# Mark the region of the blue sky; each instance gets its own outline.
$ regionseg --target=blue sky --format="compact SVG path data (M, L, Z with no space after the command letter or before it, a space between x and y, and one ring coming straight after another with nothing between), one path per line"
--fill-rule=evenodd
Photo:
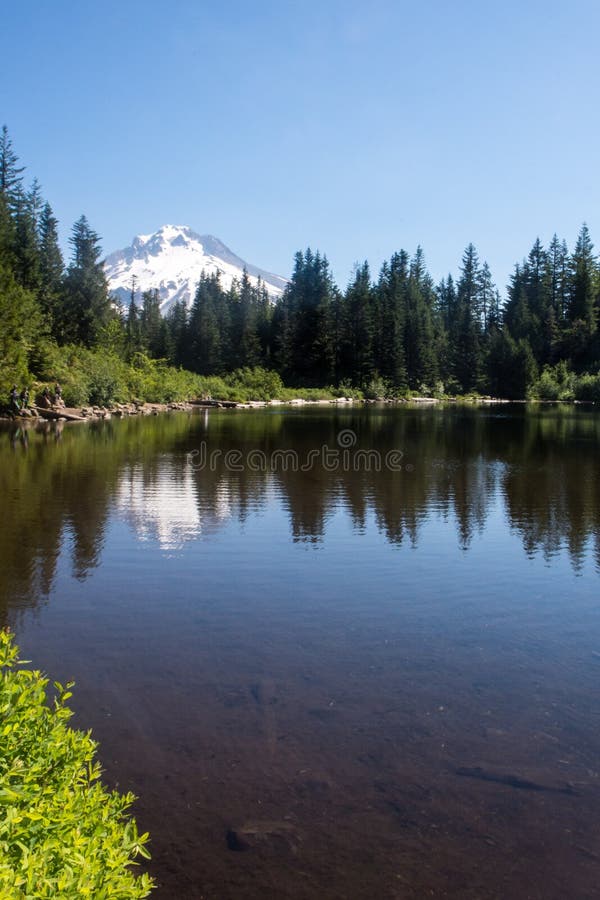
M355 262L368 259L375 271L394 250L422 245L434 277L457 270L464 246L472 239L502 289L514 262L527 252L537 235L546 243L555 231L571 243L584 219L600 245L600 119L598 115L600 6L597 2L429 0L423 2L334 0L228 2L129 0L110 2L22 0L3 10L0 37L0 122L8 124L15 148L31 177L36 174L60 221L64 240L74 220L84 211L102 238L105 252L127 245L135 233L149 233L168 221L215 234L246 260L281 274L290 274L293 252L308 245L326 252L338 282L345 286Z

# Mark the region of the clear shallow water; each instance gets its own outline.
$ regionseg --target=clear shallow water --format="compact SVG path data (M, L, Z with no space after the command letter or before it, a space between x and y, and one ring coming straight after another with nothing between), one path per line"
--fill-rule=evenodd
M156 898L369 898L373 897L576 898L600 896L599 778L600 722L597 685L600 674L600 414L586 410L512 407L481 409L244 410L99 423L37 433L0 432L1 614L14 627L25 656L57 679L76 678L77 724L94 730L108 782L138 793L137 820L153 836L151 869L161 883ZM300 464L322 446L339 452L337 471L323 456L305 471L258 471L251 451L297 450ZM400 471L354 471L357 449L401 450ZM212 467L199 465L201 447L222 452ZM226 466L225 451L236 450L239 470ZM344 459L341 432L354 435Z

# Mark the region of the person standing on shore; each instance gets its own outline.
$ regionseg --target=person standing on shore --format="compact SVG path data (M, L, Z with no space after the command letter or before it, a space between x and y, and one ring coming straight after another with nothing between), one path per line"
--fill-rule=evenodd
M9 400L10 411L14 414L18 414L20 411L20 406L18 389L16 384L14 384L11 390L10 395L10 402Z

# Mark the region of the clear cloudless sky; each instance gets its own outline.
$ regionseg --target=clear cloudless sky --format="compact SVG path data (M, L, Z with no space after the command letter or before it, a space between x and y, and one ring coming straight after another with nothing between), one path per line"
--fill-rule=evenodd
M503 290L513 264L529 250L537 235L546 243L555 231L572 245L583 220L600 244L600 117L597 111L600 82L600 4L595 0L420 0L303 0L221 0L119 0L23 0L3 6L0 24L0 124L5 123L29 177L37 176L59 220L65 247L71 225L84 211L108 252L129 244L134 234L152 232L165 223L187 224L201 233L213 233L249 262L288 276L294 252L309 245L326 253L339 283L345 286L355 262L369 259L374 274L394 250L422 245L433 277L457 271L465 245L472 240Z

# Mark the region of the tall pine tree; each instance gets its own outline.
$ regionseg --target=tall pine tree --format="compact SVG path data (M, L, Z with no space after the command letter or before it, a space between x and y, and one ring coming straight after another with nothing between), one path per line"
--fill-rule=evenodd
M57 329L62 342L79 342L91 348L96 342L102 331L107 325L112 313L107 281L101 259L101 250L99 237L89 224L87 218L83 214L73 227L70 242L72 249L72 259L67 271L64 283L64 301Z

